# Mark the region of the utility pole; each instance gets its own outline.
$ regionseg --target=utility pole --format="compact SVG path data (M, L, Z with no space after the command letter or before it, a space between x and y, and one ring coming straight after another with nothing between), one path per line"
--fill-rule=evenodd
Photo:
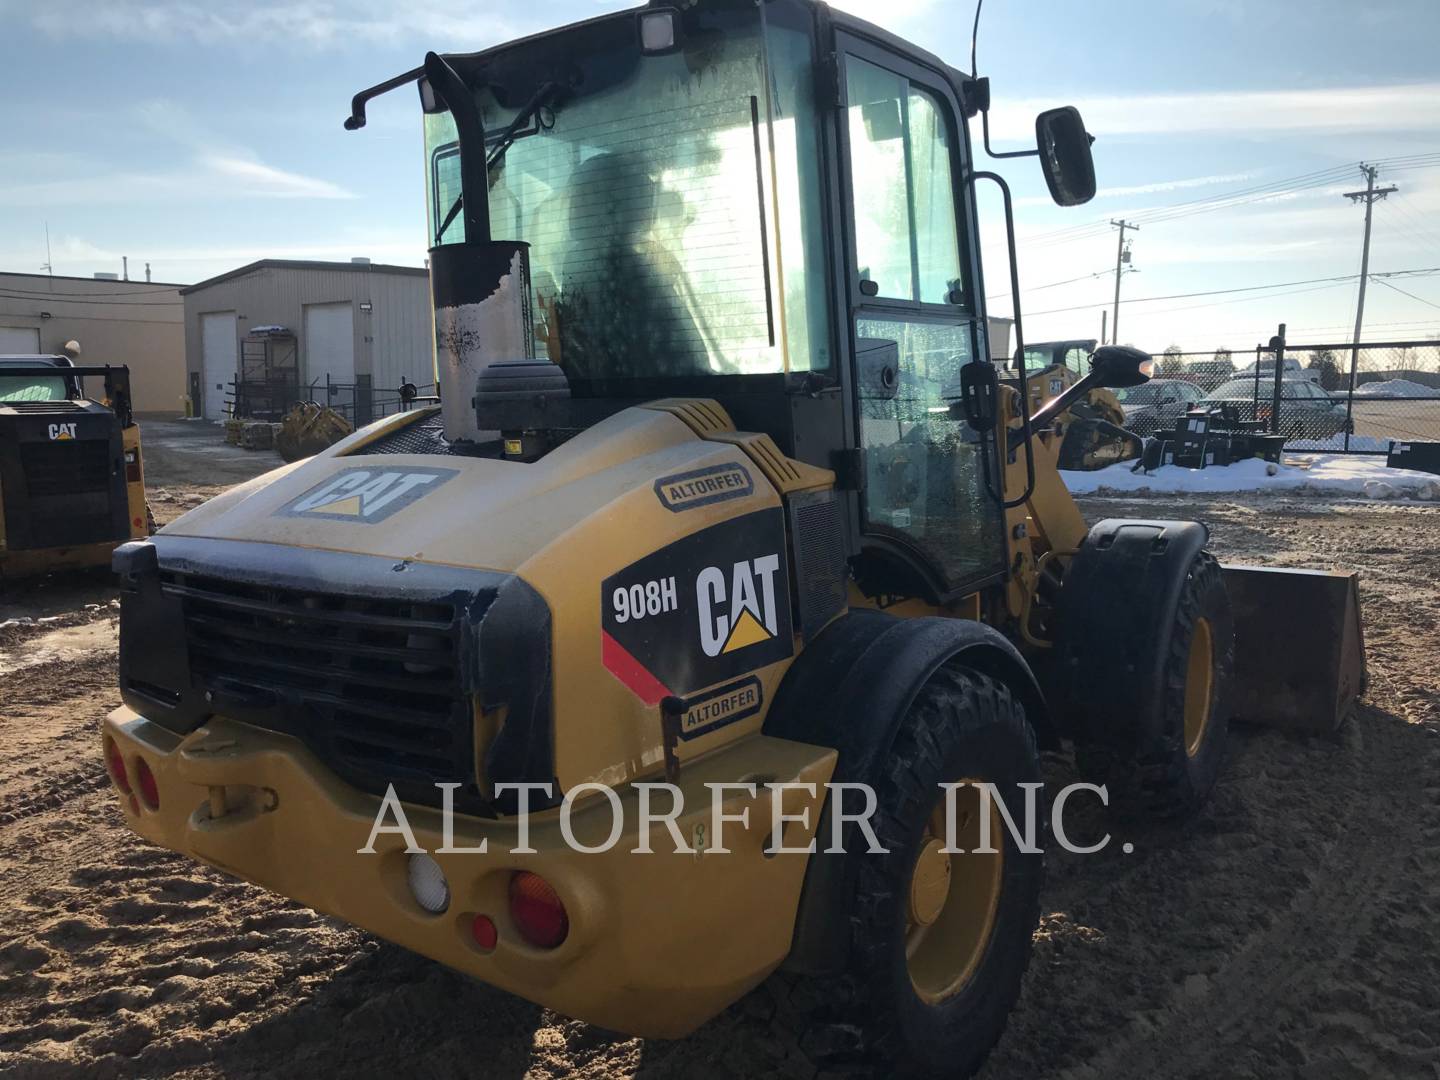
M1107 323L1108 311L1102 309L1102 331L1100 343L1103 345L1108 344L1107 329Z
M1118 221L1110 221L1112 226L1118 227L1119 233L1115 274L1115 285L1114 308L1110 329L1111 341L1118 345L1118 322L1122 266L1125 260L1126 251L1125 246L1125 236L1127 229L1139 231L1139 226L1122 219Z
M1347 417L1353 417L1353 401L1358 363L1358 357L1363 325L1363 318L1367 284L1373 208L1375 202L1398 190L1395 185L1377 189L1375 183L1379 167L1363 163L1359 166L1367 181L1366 191L1345 193L1345 197L1353 201L1365 200L1365 217L1356 322L1352 345L1352 358L1347 399ZM1349 450L1350 434L1347 430L1345 437L1345 449Z

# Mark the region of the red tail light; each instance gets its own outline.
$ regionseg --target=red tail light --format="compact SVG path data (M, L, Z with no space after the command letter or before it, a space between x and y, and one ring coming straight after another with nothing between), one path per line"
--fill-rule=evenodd
M550 949L562 945L568 934L568 916L562 902L553 887L543 878L533 873L521 871L512 876L509 891L510 913L518 931L527 942L538 948Z
M157 783L150 768L142 758L136 758L136 772L137 784L142 801L150 810L158 810L160 803Z
M472 937L476 945L486 952L493 951L498 941L498 931L492 919L488 916L481 913L473 917L471 929Z
M106 737L104 744L104 751L107 771L113 783L124 794L131 795L131 786L128 779L123 755L114 740Z

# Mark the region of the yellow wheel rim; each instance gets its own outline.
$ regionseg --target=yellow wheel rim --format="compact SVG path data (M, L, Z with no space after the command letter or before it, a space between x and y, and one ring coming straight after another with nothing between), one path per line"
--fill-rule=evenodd
M954 794L954 847L965 853L947 854L947 799L944 792L926 823L911 878L906 914L905 945L908 971L917 996L930 1005L950 999L964 987L979 966L993 931L1002 887L1005 833L999 810L967 778ZM979 852L982 813L990 817L990 854Z
M1194 758L1202 745L1210 720L1212 709L1213 671L1213 641L1210 626L1206 619L1201 618L1196 621L1190 641L1186 674L1184 708L1184 733L1187 756Z

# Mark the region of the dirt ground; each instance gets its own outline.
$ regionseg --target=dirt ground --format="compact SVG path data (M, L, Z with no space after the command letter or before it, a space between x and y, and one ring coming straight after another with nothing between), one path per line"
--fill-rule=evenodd
M1194 516L1212 525L1213 547L1223 558L1273 564L1361 569L1371 677L1369 696L1335 739L1240 729L1212 807L1185 827L1125 827L1103 856L1052 855L1033 961L1018 1008L982 1075L986 1080L1183 1077L1440 1077L1440 614L1440 508L1266 499L1143 501L1087 500L1088 516ZM806 1075L763 986L684 1042L627 1040L544 1011L244 883L149 846L124 829L98 755L96 724L116 704L113 591L100 579L32 586L0 604L0 1074L24 1077L581 1076L784 1077ZM273 457L218 450L213 426L157 424L145 443L157 517L167 522L193 501L274 464Z

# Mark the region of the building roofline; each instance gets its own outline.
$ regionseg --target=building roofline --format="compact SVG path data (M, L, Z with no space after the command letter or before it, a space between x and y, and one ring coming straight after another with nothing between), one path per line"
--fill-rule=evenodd
M136 279L102 278L13 271L0 269L0 277L21 277L44 281L70 281L104 285L131 285L146 288L171 288L183 290L187 287L185 283L135 280Z
M278 259L262 259L180 289L182 297L214 285L248 275L256 271L266 269L310 269L334 271L396 273L415 276L428 276L429 270L423 267L402 266L393 264L339 262Z

